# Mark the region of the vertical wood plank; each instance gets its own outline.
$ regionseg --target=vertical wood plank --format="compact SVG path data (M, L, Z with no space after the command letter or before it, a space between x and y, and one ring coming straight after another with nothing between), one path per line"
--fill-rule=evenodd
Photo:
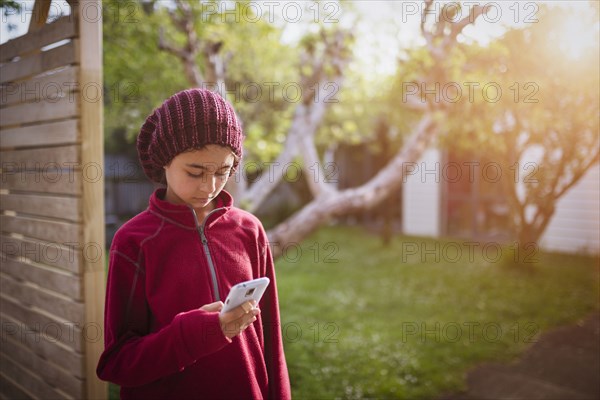
M97 9L101 13L102 5L101 0L82 0L73 8L77 16L80 41L86 45L81 45L79 87L89 85L102 86L102 21L86 19L81 10ZM81 154L83 165L94 162L103 165L103 117L102 100L92 102L80 93L80 130L82 143ZM104 206L104 181L100 180L96 182L83 182L83 214L82 218L83 234L83 243L99 243L103 251L105 247ZM100 258L95 261L88 257L84 262L84 272L83 276L85 311L85 322L101 326L103 332L105 289L104 250ZM106 399L108 385L97 378L96 367L103 348L103 340L87 341L85 345L85 366L87 399Z
M49 13L50 6L51 4L51 0L36 0L33 7L32 14L28 30L28 32L33 32L38 30L42 28L46 23Z

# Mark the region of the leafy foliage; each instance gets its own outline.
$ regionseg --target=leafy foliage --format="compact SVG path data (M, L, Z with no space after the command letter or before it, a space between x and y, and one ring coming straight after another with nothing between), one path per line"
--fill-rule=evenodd
M561 24L566 18L577 18L562 9L541 8L539 22L526 28L508 31L501 39L485 50L473 46L463 47L461 52L462 66L453 77L462 86L463 92L458 102L454 103L448 98L442 99L451 110L445 144L468 157L483 157L495 162L502 167L502 188L510 209L509 219L514 235L522 242L537 242L553 215L557 200L582 177L589 167L598 161L599 132L600 128L597 112L600 106L600 97L597 89L600 84L598 43L578 60L570 60L561 53L556 43L562 33ZM467 92L465 82L478 82L472 98Z
M134 140L144 120L162 101L175 92L186 87L180 64L174 61L170 55L158 51L157 47L159 27L166 18L165 10L144 7L138 2L123 2L116 0L104 3L103 12L104 68L105 103L105 148L108 153L126 153L135 154Z
M537 152L539 171L534 182L505 182L504 194L511 208L509 220L515 235L524 240L536 241L554 212L555 202L585 171L597 156L598 138L598 47L575 62L568 62L553 44L560 35L560 20L575 17L562 9L540 9L539 22L524 29L509 30L502 38L484 47L461 40L442 58L426 46L409 48L403 53L395 76L373 77L351 65L344 72L344 86L321 87L315 79L335 76L339 69L324 43L335 35L317 23L306 23L304 35L295 42L283 42L286 27L254 16L247 0L230 3L225 13L217 1L185 3L196 21L192 28L200 43L217 47L218 53L227 59L226 92L242 119L246 135L246 161L272 162L281 151L299 102L311 102L311 93L296 97L292 93L300 87L315 87L315 94L331 101L314 140L321 154L341 143L363 143L379 151L387 145L396 152L424 113L430 113L443 129L439 142L468 157L474 153L497 162L507 171L532 151ZM175 55L158 50L161 35L176 47L184 48L189 44L181 28L182 10L173 3L155 1L129 2L109 0L104 8L106 147L108 152L135 152L133 141L145 117L170 94L189 86L184 69ZM430 43L454 43L445 40L458 33L457 27L443 21L432 25L430 20L423 26L434 38ZM200 50L194 57L201 74L208 74L206 55ZM390 128L384 145L378 130L381 125ZM342 49L350 54L354 39L350 35ZM449 20L458 9L447 5L446 15ZM433 90L441 93L434 99L422 91ZM415 95L408 92L416 86L420 89ZM305 61L322 60L320 64Z
M178 13L160 2L123 2L112 0L103 7L104 13L105 95L105 144L108 152L119 152L136 151L132 143L147 115L165 99L172 94L189 86L180 62L171 54L158 49L160 32L176 45L182 46L186 42L174 25L170 13ZM261 20L256 21L250 15L235 21L235 13L230 10L229 16L216 12L209 12L206 3L191 2L193 12L198 22L194 27L200 41L204 40L221 43L220 52L232 54L228 67L227 94L242 119L247 137L246 145L248 158L268 159L276 156L284 140L293 104L286 99L281 87L295 82L295 52L294 47L280 43L281 29ZM202 54L197 54L197 63L203 71L204 60ZM240 7L244 2L238 2L235 7ZM247 40L254 37L261 40ZM212 84L206 81L206 88ZM245 8L245 13L252 8Z

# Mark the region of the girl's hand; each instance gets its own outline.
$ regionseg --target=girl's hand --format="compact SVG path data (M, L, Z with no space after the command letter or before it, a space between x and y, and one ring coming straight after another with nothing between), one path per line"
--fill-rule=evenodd
M248 301L226 313L220 314L219 318L221 323L221 328L225 336L231 339L241 333L256 320L261 309L255 308L255 301Z
M218 301L216 302L210 303L200 307L200 309L209 312L220 312L224 304L222 301Z

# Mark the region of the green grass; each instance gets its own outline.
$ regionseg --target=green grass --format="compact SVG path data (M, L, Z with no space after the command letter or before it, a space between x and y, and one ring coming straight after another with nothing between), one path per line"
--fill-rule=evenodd
M300 259L297 247L289 247L286 255L277 261L277 275L286 354L294 398L430 398L464 388L464 377L467 370L482 361L511 359L520 353L550 327L572 322L599 308L599 273L597 258L555 254L534 254L539 262L527 272L511 266L514 249L503 248L504 257L498 257L490 246L484 254L474 246L472 258L467 244L396 236L389 247L384 248L378 238L358 229L336 227L322 229L302 243ZM459 248L463 258L457 257Z
M396 236L389 247L382 247L380 239L359 228L331 227L321 229L298 246L288 246L286 253L276 263L284 342L294 399L375 398L426 399L464 388L464 377L469 368L483 361L507 361L517 356L550 327L573 322L599 308L599 271L597 258L556 254L533 254L539 262L526 272L512 264L515 249L503 248L503 257L497 256L492 246L482 253L482 247L455 242ZM110 385L110 399L118 399L118 387ZM519 258L531 253L523 250Z

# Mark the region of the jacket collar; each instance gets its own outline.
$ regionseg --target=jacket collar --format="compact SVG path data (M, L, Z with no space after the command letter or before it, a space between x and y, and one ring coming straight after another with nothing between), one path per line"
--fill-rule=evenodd
M183 226L196 229L196 225L195 214L189 205L181 204L174 204L163 199L166 193L166 188L157 188L150 197L149 206L149 211L172 223ZM213 201L215 206L213 211L208 215L205 227L210 227L226 212L233 206L233 198L227 191L222 190L219 194Z

